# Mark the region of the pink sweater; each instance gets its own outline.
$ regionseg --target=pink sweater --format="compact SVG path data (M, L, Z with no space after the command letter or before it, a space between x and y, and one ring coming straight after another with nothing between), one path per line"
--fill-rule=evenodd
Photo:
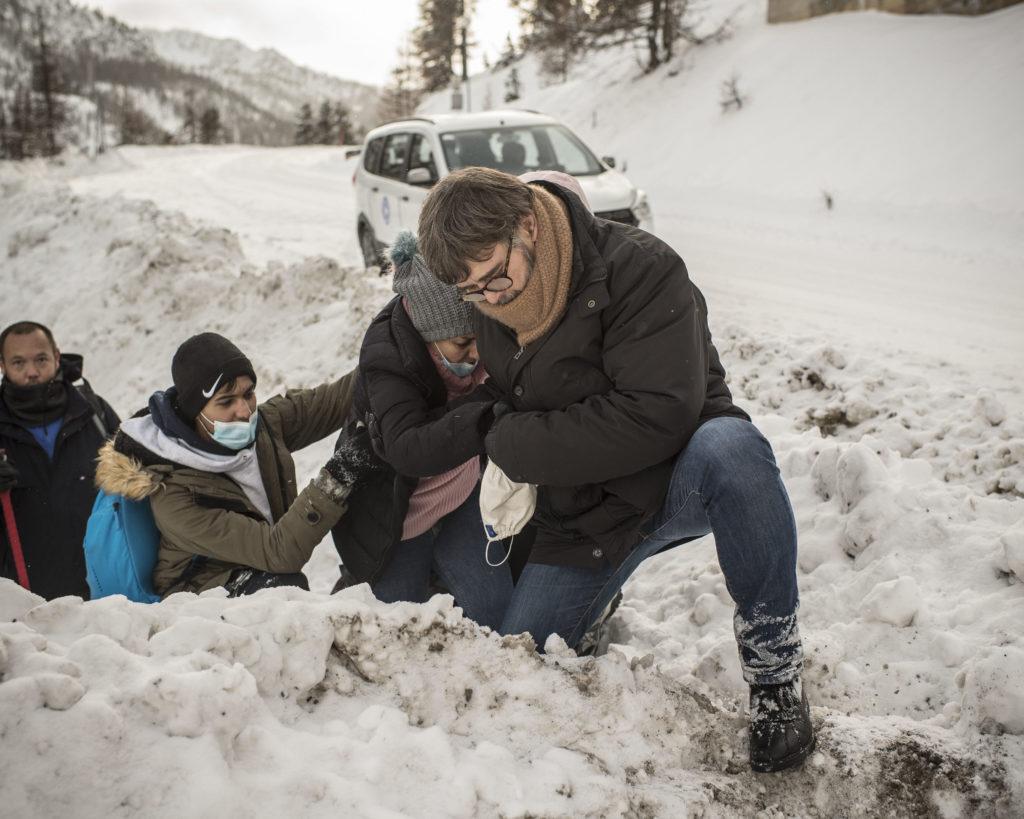
M460 506L471 494L480 476L480 458L476 457L453 469L440 475L421 478L410 500L408 512L403 525L402 540L406 540L428 531L439 520ZM428 350L447 391L448 400L467 394L486 379L487 374L481 363L470 375L461 378L456 376L447 369L433 344L427 344Z

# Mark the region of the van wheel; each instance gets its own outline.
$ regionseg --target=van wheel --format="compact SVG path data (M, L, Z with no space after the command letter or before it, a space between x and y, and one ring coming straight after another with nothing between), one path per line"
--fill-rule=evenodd
M360 230L359 238L361 250L363 254L366 267L377 266L384 267L384 259L375 239L372 228L365 224Z

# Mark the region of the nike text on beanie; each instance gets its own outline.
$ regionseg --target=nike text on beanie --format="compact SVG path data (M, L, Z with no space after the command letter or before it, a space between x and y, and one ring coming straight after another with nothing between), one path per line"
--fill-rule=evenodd
M172 377L177 393L177 405L183 417L190 422L194 421L205 405L220 388L242 375L247 375L256 383L256 376L250 360L230 341L217 333L205 332L191 337L181 344L175 354L172 363Z
M398 266L393 276L393 290L405 298L406 307L413 324L425 341L430 342L470 335L473 331L472 317L473 305L460 300L456 286L441 283L427 267L422 255L416 254L412 259Z

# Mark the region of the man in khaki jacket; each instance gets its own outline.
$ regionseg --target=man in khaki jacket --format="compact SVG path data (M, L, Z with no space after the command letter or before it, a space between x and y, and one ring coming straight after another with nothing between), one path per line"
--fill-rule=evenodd
M295 468L291 453L338 431L351 408L354 372L312 389L289 391L256 406L256 374L248 358L225 337L209 332L191 337L180 346L172 363L173 387L152 394L147 407L122 424L115 438L101 451L95 480L102 490L135 499L148 498L161 536L152 585L163 596L179 591L196 592L223 585L235 596L278 585L309 586L301 570L314 549L346 510L346 497L376 465L365 433L352 435L301 493L297 492Z

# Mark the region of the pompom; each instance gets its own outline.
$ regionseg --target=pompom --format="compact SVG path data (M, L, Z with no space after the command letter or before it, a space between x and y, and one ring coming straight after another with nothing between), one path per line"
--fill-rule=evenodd
M418 243L415 234L410 231L406 230L399 233L396 237L394 243L389 247L388 254L395 268L412 259L418 251Z

